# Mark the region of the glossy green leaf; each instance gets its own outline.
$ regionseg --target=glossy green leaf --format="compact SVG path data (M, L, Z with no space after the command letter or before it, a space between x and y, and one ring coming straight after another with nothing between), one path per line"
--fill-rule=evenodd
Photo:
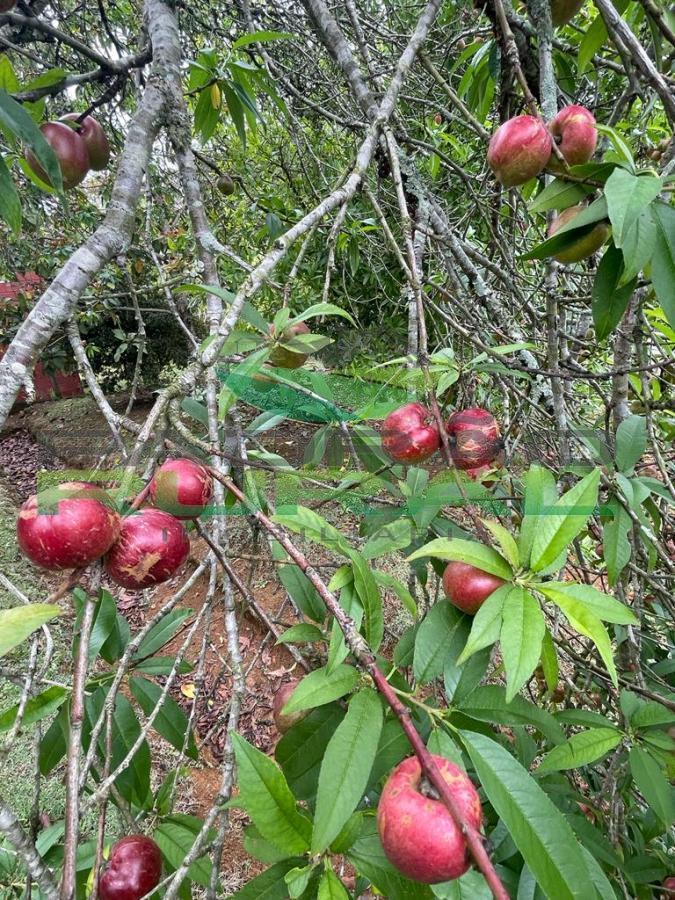
M21 722L21 730L24 731L34 724L57 711L71 694L68 689L58 686L51 686L26 702ZM8 731L13 727L17 717L19 705L17 704L0 713L0 733Z
M560 608L572 627L593 641L597 648L603 660L614 685L618 687L618 680L612 652L611 642L602 621L595 615L581 602L563 593L556 592L549 597Z
M36 630L62 612L57 604L30 604L28 605L0 610L0 657L4 656L12 649L23 642Z
M301 857L292 857L278 862L250 881L231 896L230 900L287 900L288 892L284 877L291 870L301 865L303 861Z
M540 515L557 501L558 495L555 481L550 471L536 464L531 466L524 476L524 490L523 515L518 542L522 565L529 565L530 556L535 533L537 531Z
M636 222L642 212L659 194L663 185L661 179L650 173L636 175L620 167L615 169L605 184L604 191L607 203L607 210L613 231L613 239L615 246L621 249L627 235Z
M26 110L5 91L0 89L0 124L9 130L19 140L31 148L49 179L50 183L56 191L61 191L63 186L61 171L56 155L39 128Z
M179 705L168 694L162 702L160 710L153 722L153 728L179 752L185 747L185 754L195 760L199 757L194 737L188 727L188 718ZM133 677L128 680L131 692L147 717L155 710L161 699L162 689L159 685L144 678Z
M345 717L338 727L326 750L320 771L311 848L313 853L322 852L331 844L356 808L366 788L377 750L383 722L382 706L378 694L369 688L360 691L352 697Z
M649 805L666 827L670 826L675 819L675 801L674 790L665 777L661 768L648 752L635 745L629 752L629 761L631 773L635 783Z
M430 610L418 628L416 636L413 663L413 671L417 682L421 684L428 683L442 674L447 658L456 659L466 642L468 635L468 625L466 617L447 600L443 600L436 603Z
M514 570L518 569L520 565L520 556L518 546L512 534L503 526L499 522L487 519L482 519L483 523L499 544L503 556Z
M482 734L462 731L461 737L473 764L480 783L497 814L504 823L513 841L545 894L558 900L589 900L588 887L590 875L581 852L581 847L567 821L536 782L521 765L504 747Z
M461 561L508 581L512 576L511 568L503 557L496 551L477 542L450 538L438 538L428 543L408 557L408 561L430 556L436 558L449 561Z
M538 601L530 593L516 585L506 596L502 610L502 623L500 635L500 646L507 677L506 699L508 703L531 677L540 659L542 642L545 634L545 620Z
M458 659L458 664L462 664L478 651L495 643L499 638L502 622L502 616L504 601L514 586L510 583L504 585L489 595L474 617L467 642Z
M339 665L329 674L325 668L317 669L311 672L302 679L283 709L285 714L324 705L353 692L359 680L359 672L354 668L347 665Z
M9 170L6 164L4 157L0 156L0 218L4 220L11 229L15 238L21 233L21 225L22 219L20 199Z
M622 252L611 243L607 248L598 267L593 283L591 294L593 319L597 340L603 340L611 334L622 319L636 284L635 279L628 284L620 286L624 273L624 260Z
M459 704L459 709L465 714L481 721L497 723L510 726L532 726L542 733L551 743L560 744L565 740L565 733L554 717L545 710L532 703L524 697L517 695L507 703L505 688L499 685L484 685L477 688Z
M540 774L584 766L599 760L617 746L622 741L622 733L612 728L595 728L574 735L566 742L555 747L545 755L536 772Z
M295 800L277 763L251 745L238 734L233 734L232 738L236 757L240 792L239 797L252 821L265 839L282 850L290 854L304 853L308 849L311 835L311 822L297 810Z
M671 327L675 329L675 210L671 205L661 202L655 202L652 207L653 218L656 225L656 242L652 259L652 281L658 302L662 308Z
M583 529L596 508L600 475L600 469L594 469L572 488L559 498L553 505L541 510L539 516L539 524L533 536L530 567L534 572L541 571L549 567L560 555Z
M544 585L537 585L537 590L556 603L559 598L576 600L600 620L616 624L631 625L638 625L638 620L634 613L626 606L609 595L589 585L584 584L548 582Z
M322 875L318 891L317 900L349 900L350 896L341 881L335 874L332 869L327 869Z

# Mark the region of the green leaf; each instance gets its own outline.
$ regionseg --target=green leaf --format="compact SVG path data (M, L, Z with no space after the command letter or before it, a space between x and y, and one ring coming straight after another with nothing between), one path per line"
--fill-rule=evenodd
M624 238L622 248L625 268L620 281L620 286L628 284L632 285L635 278L642 270L646 268L653 255L656 242L656 226L651 214L651 207L647 207L631 226Z
M524 476L524 490L523 515L518 542L520 559L523 565L529 565L532 544L542 511L557 501L558 497L555 481L551 472L541 466L535 464L531 466Z
M70 695L70 690L57 686L51 686L36 696L29 699L25 705L21 725L21 731L24 731L37 722L57 711ZM18 713L19 703L0 714L0 733L8 731L13 727Z
M295 316L290 321L291 324L295 324L317 316L337 316L345 319L356 327L356 323L352 316L349 312L334 304L321 302L312 305L302 312Z
M513 588L513 584L505 584L489 595L474 617L470 633L466 644L458 659L458 664L462 664L478 651L495 643L498 639L501 631L503 606L506 598Z
M637 710L630 718L630 723L633 728L645 728L660 725L666 725L675 724L675 713L656 701L649 701L640 706Z
M584 584L547 582L546 584L536 586L537 590L557 604L559 598L565 599L570 598L577 601L600 620L616 624L629 625L638 625L639 621L633 612L622 603L605 593L589 585Z
M636 746L629 751L629 762L632 776L639 790L649 805L666 827L670 826L675 818L675 805L673 797L673 789L664 776L659 764L644 750Z
M379 570L374 570L373 574L377 583L386 589L392 591L401 602L410 615L416 618L418 610L415 601L407 587L400 581L396 578Z
M176 662L175 657L167 656L155 656L134 665L134 672L155 676L168 676L172 671ZM192 671L194 667L191 663L184 660L180 662L176 668L177 674L186 674Z
M275 756L283 771L290 788L297 799L313 801L316 793L320 768L327 746L337 727L346 714L336 702L313 710L281 737L275 749Z
M613 658L611 644L607 632L599 618L588 610L585 605L572 597L556 591L550 598L560 608L572 627L582 634L590 638L596 646L603 660L614 685L618 686L617 674Z
M663 188L662 179L650 174L635 175L622 168L617 167L606 182L604 191L607 203L607 210L613 231L613 240L616 247L622 248L628 233L635 224L643 211L658 195Z
M378 694L367 687L354 695L350 701L347 713L328 745L320 771L311 848L312 853L324 852L337 836L358 805L365 791L377 750L383 722L382 706Z
M162 854L174 871L181 866L194 843L197 835L203 824L201 820L193 816L182 814L174 814L162 820L153 833L153 838L160 848ZM209 887L212 867L212 862L208 856L202 856L191 865L188 871L188 878L193 881L205 887ZM214 833L211 829L209 837L213 838Z
M500 523L493 520L483 519L483 523L500 545L502 555L507 559L509 563L514 570L518 569L520 562L520 556L517 543L511 533L503 526Z
M277 763L251 745L236 732L232 737L237 764L240 798L248 814L263 838L289 854L303 853L308 850L311 833L311 822L297 810L296 803L283 774Z
M632 518L616 498L612 498L605 505L605 511L611 511L613 518L603 523L602 541L609 585L614 586L618 581L621 573L630 560L632 553L632 547L628 535L632 527Z
M0 217L9 225L15 237L20 234L22 217L21 212L21 204L19 196L4 158L0 155Z
M481 785L494 809L506 827L511 838L545 894L556 900L589 900L588 887L590 876L578 843L568 822L528 772L501 745L479 733L462 731L461 737L473 764Z
M311 880L316 867L312 864L295 867L284 876L284 880L287 886L289 896L294 900L303 896Z
M341 881L335 874L332 869L327 869L323 874L319 886L317 900L350 900L350 896Z
M559 676L559 666L556 648L550 632L547 627L542 644L541 663L545 678L548 690L553 691L558 684Z
M308 508L300 506L286 506L279 508L277 514L272 517L272 521L294 532L302 535L306 540L318 543L325 547L341 554L347 557L351 556L352 548L342 534L322 517Z
M51 185L56 191L62 191L63 185L61 170L55 153L27 111L3 90L0 90L0 126L4 126L21 141L29 146L34 153L48 177Z
M230 900L288 900L288 890L284 878L286 874L303 863L303 859L300 856L279 861L261 874L251 880L242 888L230 896Z
M139 660L153 655L173 638L183 623L193 612L189 609L181 609L171 611L152 627L139 646L132 659Z
M455 659L466 642L468 634L467 618L447 600L441 600L434 605L421 623L416 634L413 664L413 670L417 683L424 684L430 682L442 674L447 659Z
M585 526L588 519L593 513L596 507L600 477L600 469L595 469L578 483L539 515L539 526L535 532L533 540L530 566L533 571L540 571L549 567L569 545Z
M57 604L31 604L24 606L2 610L0 610L0 658L29 637L33 632L62 612Z
M537 774L541 774L585 766L602 758L619 744L622 739L622 733L612 728L595 728L574 735L566 742L555 747L545 755L537 770Z
M659 201L652 205L653 218L657 228L655 249L652 259L652 281L658 302L662 308L671 327L675 329L675 209L670 205Z
M535 597L521 587L516 586L509 592L504 601L502 612L502 623L500 637L500 645L507 678L506 702L510 702L531 676L540 659L542 643L546 629L544 617L539 604Z
M558 744L565 740L565 733L552 715L518 694L509 702L507 702L505 688L500 685L484 685L477 688L459 704L459 709L467 715L480 721L491 722L511 726L532 726L542 733L551 743Z
M427 556L450 561L462 561L491 574L509 581L513 574L508 564L501 555L491 548L477 542L459 539L445 538L438 538L428 543L407 558L409 562Z
M302 679L283 709L285 714L324 705L342 697L354 690L359 680L359 672L354 668L347 665L338 665L329 674L325 667L312 671Z
M178 290L181 292L192 293L205 293L212 294L218 297L228 306L232 304L236 295L225 289L212 285L195 283L181 285ZM240 315L241 320L251 325L261 333L266 336L268 335L268 324L255 307L254 307L246 301L243 305Z
M597 340L603 340L611 334L623 317L636 283L635 279L629 283L620 287L624 270L624 261L622 252L611 243L605 252L596 272L591 292L592 302L592 313Z
M326 607L315 588L300 569L294 565L279 567L278 575L284 587L293 601L300 609L304 615L316 622L323 622L326 615Z
M409 519L402 517L378 529L368 540L361 551L364 559L373 559L379 556L391 553L409 546L412 540L412 524Z
M363 607L364 613L364 629L366 639L371 649L375 652L380 646L384 632L384 623L382 603L377 582L373 575L372 569L359 553L353 550L350 554L354 576L354 585L359 599Z
M300 623L285 630L277 640L277 644L284 643L295 643L312 642L326 639L320 629L316 626L308 623Z
M552 209L563 210L578 203L592 191L588 187L560 179L554 179L527 205L531 213L547 211Z
M193 734L188 730L188 718L178 704L168 694L162 703L161 708L154 721L152 727L176 749L181 752L185 744L185 754L194 760L198 759L198 752ZM159 685L144 678L131 677L129 682L131 692L147 717L155 710L160 701L162 689Z
M296 36L289 32L284 32L269 30L260 30L244 35L233 42L230 49L235 50L248 46L253 43L269 43L274 41L291 40Z

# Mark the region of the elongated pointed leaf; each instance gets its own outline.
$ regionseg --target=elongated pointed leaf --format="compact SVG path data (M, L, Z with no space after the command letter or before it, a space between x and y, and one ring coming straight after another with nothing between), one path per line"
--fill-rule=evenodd
M57 192L62 190L63 184L61 171L56 155L39 128L26 110L5 91L0 89L0 123L5 127L32 150L48 176L50 183Z
M612 728L595 728L574 735L566 742L555 747L545 756L537 769L538 774L580 767L594 762L600 759L617 746L622 739L622 733Z
M512 577L512 571L505 559L493 549L477 542L450 538L438 538L428 543L408 557L408 561L430 556L444 560L465 562L493 575L508 580Z
M565 733L554 717L550 713L518 695L507 703L505 688L500 685L484 685L477 688L460 703L459 709L467 715L482 721L514 726L530 725L537 729L552 743L559 744L565 741Z
M0 610L0 657L4 656L12 649L24 641L37 629L61 613L59 605L49 604L31 604L24 606L2 610Z
M296 803L283 774L277 763L251 745L238 734L233 734L232 738L236 757L241 800L253 822L263 838L289 854L303 853L308 849L311 835L311 822L297 810Z
M510 836L545 894L557 900L590 900L588 890L590 876L581 851L581 847L567 821L536 782L512 755L498 743L479 733L462 731L461 737L487 797L508 830Z
M607 248L598 267L594 280L591 293L592 301L592 313L597 339L602 341L613 332L623 316L636 284L635 278L628 284L620 285L624 272L624 262L622 252L611 243Z
M658 763L642 748L634 746L629 753L629 762L632 776L638 788L649 805L666 826L670 826L675 819L675 798L673 789L666 779Z
M154 729L176 749L182 752L184 744L186 756L196 760L199 756L193 734L188 732L188 718L180 707L168 694L164 699L160 710L153 723ZM162 689L159 685L144 678L138 678L132 677L129 683L131 692L147 717L152 713L160 701Z
M531 466L524 477L524 487L523 516L518 543L521 561L523 565L529 565L530 556L535 533L538 527L539 517L545 509L553 505L558 500L558 495L555 481L551 472L543 467L535 464Z
M21 230L21 204L19 196L4 158L0 154L0 216L10 227L15 237L18 236Z
M428 683L442 674L447 658L456 659L467 640L469 627L466 618L448 600L443 600L433 606L418 628L416 636L413 663L413 669L416 681L421 684Z
M458 659L458 664L462 664L478 651L495 643L499 638L502 622L502 614L504 601L512 589L513 585L509 583L504 585L489 595L474 617L470 633L466 644Z
M646 420L642 416L632 415L621 422L616 433L616 461L618 470L625 474L630 474L636 463L645 451L647 446L647 435Z
M597 503L600 469L595 469L567 492L552 506L542 510L539 516L539 524L533 537L530 567L534 572L544 570L554 562L586 525L587 520L594 511Z
M339 665L329 674L325 668L315 670L304 677L293 693L283 709L284 714L321 706L340 698L353 691L359 679L359 672L354 668L347 665Z
M621 248L628 233L642 212L658 195L662 188L662 180L651 174L635 175L618 166L610 176L605 185L605 195L607 203L607 210L613 230L613 239L616 246Z
M250 881L231 896L230 900L288 900L288 890L284 878L287 873L303 863L303 857L291 857L278 862Z
M332 869L328 869L323 873L319 886L317 900L349 900L350 896L342 883Z
M512 534L498 522L484 518L483 523L499 544L502 554L514 570L518 568L520 564L520 556L518 546Z
M533 595L517 585L507 594L502 611L502 625L500 635L500 645L507 677L506 699L509 703L532 675L540 659L542 643L546 629L544 617L538 602Z
M51 686L36 696L29 699L25 705L21 725L22 730L25 730L42 719L58 710L70 695L69 689L58 686ZM18 711L18 703L0 714L0 733L7 731L15 724Z
M590 638L596 646L603 660L614 685L618 687L618 680L612 652L611 642L602 621L587 608L584 604L573 598L557 592L551 599L560 608L572 627L582 634Z
M569 583L559 583L549 582L536 588L555 603L559 597L565 599L570 598L579 602L591 613L601 620L617 624L630 625L638 625L638 619L630 609L609 595L589 585Z
M336 730L326 750L319 777L312 843L312 853L323 852L337 836L359 803L365 791L377 750L383 721L382 705L376 692L371 689L363 689L351 699L347 714Z
M652 261L652 281L657 298L672 328L675 328L675 209L670 205L660 202L655 202L652 207L653 216L657 229L656 244Z

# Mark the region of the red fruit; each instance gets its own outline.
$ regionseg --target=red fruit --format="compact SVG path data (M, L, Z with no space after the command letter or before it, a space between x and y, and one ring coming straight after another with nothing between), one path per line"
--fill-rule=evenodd
M90 165L88 150L83 138L73 129L61 122L48 122L40 126L43 135L52 148L58 160L62 175L64 189L71 189L83 181L89 169ZM35 174L45 183L50 184L49 178L33 153L29 150L26 154L26 161Z
M464 836L441 801L427 796L421 790L422 770L417 757L409 757L397 766L388 778L379 801L377 818L380 837L387 858L406 877L423 883L434 884L458 878L470 868L471 860ZM479 795L470 780L460 768L442 756L432 756L450 790L465 820L478 830L481 826L482 813Z
M180 521L168 513L155 508L144 508L123 519L119 540L112 548L105 560L105 569L113 581L127 589L138 590L166 581L180 568L187 558L190 547L188 535Z
M283 683L275 695L273 702L273 717L276 727L280 734L283 734L305 717L310 710L303 710L296 712L286 714L281 711L290 698L300 681L296 679Z
M17 521L17 536L21 551L36 565L49 570L57 570L83 567L104 555L117 539L120 529L120 519L105 491L95 485L82 482L65 482L28 498L21 508Z
M441 114L436 114L434 118L434 120L435 124L440 126L443 122L443 118Z
M486 410L476 407L455 412L450 417L446 425L446 430L449 438L451 455L455 466L464 470L474 470L493 462L502 448L502 443L498 424L494 416Z
M274 348L269 357L270 364L277 367L289 369L295 369L301 367L305 362L309 354L306 354L286 349L280 345ZM289 340L297 335L310 333L310 329L305 322L299 322L284 329L281 336L282 340ZM275 337L273 326L270 326L270 334Z
M453 561L448 564L443 575L443 589L450 602L461 610L471 615L475 614L486 599L498 588L505 584L504 580L461 561Z
M143 835L131 835L123 838L112 847L107 865L99 880L98 893L100 900L139 900L156 887L161 880L162 868L162 860L159 848L153 840Z
M564 25L568 22L576 15L583 5L584 0L552 0L551 5L551 14L553 25L557 27Z
M663 882L662 886L665 890L665 893L663 893L664 900L667 898L671 898L672 899L675 895L675 876L670 876Z
M430 457L439 449L441 441L437 424L431 413L423 404L416 402L405 405L389 414L384 420L382 428L382 446L389 456L396 461L408 463L417 463Z
M188 458L167 459L156 471L150 485L150 496L154 505L180 519L194 519L200 516L211 500L213 493L213 486L210 474L204 467Z
M548 127L554 140L569 166L579 165L588 162L591 158L596 148L598 135L593 114L587 108L577 105L570 105L560 110L554 118L548 123ZM554 171L561 171L562 167L555 154L552 152L547 167Z
M493 470L495 464L486 464L478 467L465 470L467 475L472 481L483 482L485 476Z
M487 157L488 163L498 181L505 187L511 187L523 184L543 171L551 154L551 135L541 121L529 115L521 115L508 120L499 127L490 140Z
M597 251L606 241L610 232L610 226L604 222L599 222L587 233L583 234L569 246L555 254L553 258L562 263L575 263L587 258ZM553 236L564 226L568 224L585 208L582 204L564 209L551 223L548 230L549 237Z
M86 116L75 130L82 138L88 150L90 168L97 171L104 170L109 163L111 152L109 141L101 125L92 116ZM62 117L61 121L72 121L77 122L80 114L72 113Z
M16 0L0 0L0 13L5 13L10 11L14 8L16 4Z

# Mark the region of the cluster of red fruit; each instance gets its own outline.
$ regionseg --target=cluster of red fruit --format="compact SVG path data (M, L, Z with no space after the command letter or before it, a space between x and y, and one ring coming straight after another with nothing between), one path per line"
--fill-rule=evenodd
M57 122L48 122L41 125L40 130L57 157L61 171L64 189L71 189L82 182L90 169L100 171L106 168L110 159L110 144L102 127L93 117L87 116L80 122L80 113L70 113ZM48 176L32 152L28 151L26 155L26 161L34 173L45 183L51 184Z
M597 142L597 131L594 115L583 106L571 105L564 108L546 125L540 120L530 115L517 116L502 124L492 137L487 154L488 162L498 181L507 188L521 185L540 174L545 168L556 173L561 172L562 166L553 149L554 142L568 165L573 166L588 162L594 153ZM609 226L601 221L587 234L554 256L561 263L573 263L589 257L605 243L609 234ZM548 233L551 237L560 229L571 222L583 209L583 205L576 205L565 210L551 222Z
M478 407L474 407L452 413L445 426L452 458L456 467L465 471L473 478L479 477L490 464L494 462L502 447L499 425L491 413ZM382 447L394 461L414 464L426 460L439 450L441 443L441 435L435 418L424 404L415 401L394 411L385 418L382 428Z
M83 482L66 482L32 496L22 505L17 522L18 541L22 552L35 564L50 571L84 567L104 556L105 571L113 581L127 589L138 590L166 581L174 575L187 559L191 542L181 521L198 518L210 502L213 488L210 474L204 467L188 459L168 459L157 469L149 487L149 496L153 504L121 519L109 494L97 485Z

